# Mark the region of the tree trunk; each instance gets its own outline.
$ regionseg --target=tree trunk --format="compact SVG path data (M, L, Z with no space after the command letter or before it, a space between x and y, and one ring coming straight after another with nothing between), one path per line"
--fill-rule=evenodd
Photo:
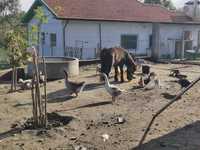
M12 67L12 71L11 82L11 92L15 91L14 90L14 78L15 77L14 73L15 75L14 71L14 67Z

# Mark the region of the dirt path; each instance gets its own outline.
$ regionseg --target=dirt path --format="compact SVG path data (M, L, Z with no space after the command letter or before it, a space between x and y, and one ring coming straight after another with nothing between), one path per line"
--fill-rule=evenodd
M121 88L127 90L118 98L116 106L111 104L111 98L106 92L102 84L99 83L99 77L95 75L95 66L82 67L80 76L71 78L71 80L87 81L87 85L85 89L78 98L68 98L64 97L65 93L63 80L56 81L48 83L48 93L49 95L48 112L55 112L69 120L68 124L61 127L55 128L43 133L40 131L23 131L22 133L0 140L0 149L5 150L21 149L28 150L53 150L60 149L72 150L79 145L83 146L90 150L124 150L135 149L143 133L146 126L153 114L170 100L180 88L178 84L170 81L176 80L168 76L170 68L174 68L181 67L182 73L187 74L190 80L195 79L200 73L200 66L176 65L168 65L158 64L153 66L153 70L159 75L163 88L150 91L145 91L132 88L137 85L137 79L133 80L134 81L116 85ZM200 137L200 124L199 120L200 112L200 96L199 83L178 102L173 105L158 118L146 140L143 146L145 150L200 150L200 145L199 141ZM10 85L0 84L0 100L1 104L0 115L0 134L10 130L13 124L24 121L32 116L31 96L30 91L25 91L21 93L4 94ZM118 117L123 117L126 121L120 124L117 121ZM104 142L102 136L104 134L109 134L109 139Z

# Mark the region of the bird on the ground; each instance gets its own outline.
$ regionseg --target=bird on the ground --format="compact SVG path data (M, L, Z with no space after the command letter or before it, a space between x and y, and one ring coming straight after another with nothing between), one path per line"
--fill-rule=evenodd
M180 83L181 88L187 88L191 83L188 79L184 78L180 78L177 82L179 85Z
M32 85L32 80L31 79L25 80L24 80L20 78L18 82L20 87L22 90L26 90L31 89Z
M151 90L157 87L160 88L161 88L160 81L157 77L157 75L153 72L151 72L149 76L149 80L151 80L144 86L144 90Z
M85 82L77 82L69 81L68 76L68 74L66 70L64 70L65 78L65 85L67 89L70 94L75 94L76 96L76 98L81 91L82 91L85 86Z
M139 70L141 68L142 66L142 65L146 64L146 63L144 59L135 59L135 62Z
M45 76L40 70L39 75L39 83L42 84L45 82Z
M101 65L99 63L96 68L96 75L101 72Z
M105 83L105 88L108 93L112 96L112 102L115 102L116 98L123 93L123 90L122 90L118 87L114 85L110 84L110 83L106 74L102 73L101 75L104 77Z
M187 75L185 75L181 74L179 70L177 69L172 69L170 72L169 76L179 78L187 78Z

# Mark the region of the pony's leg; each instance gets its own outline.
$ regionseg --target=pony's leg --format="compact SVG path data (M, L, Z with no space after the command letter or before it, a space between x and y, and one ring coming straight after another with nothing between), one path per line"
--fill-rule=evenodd
M117 83L118 79L118 66L114 66L115 71L115 75L114 78Z
M124 74L123 70L123 66L120 66L121 78L121 82L124 82L124 75L122 74Z

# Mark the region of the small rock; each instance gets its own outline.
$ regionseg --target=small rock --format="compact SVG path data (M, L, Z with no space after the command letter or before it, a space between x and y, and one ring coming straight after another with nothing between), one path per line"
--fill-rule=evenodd
M118 117L117 120L117 121L119 124L123 124L125 121L126 120L122 117Z
M15 128L19 125L16 123L15 123L11 125L11 128Z
M158 122L157 124L156 122L155 126L159 126Z
M87 148L81 145L77 146L74 146L74 150L87 150Z
M70 137L70 140L76 140L78 138L76 137Z
M110 139L108 138L111 137L107 134L103 134L102 137L104 142Z
M160 146L162 147L166 147L167 146L164 142L160 142Z
M37 140L37 142L41 143L45 140L42 139L38 139L40 140Z

